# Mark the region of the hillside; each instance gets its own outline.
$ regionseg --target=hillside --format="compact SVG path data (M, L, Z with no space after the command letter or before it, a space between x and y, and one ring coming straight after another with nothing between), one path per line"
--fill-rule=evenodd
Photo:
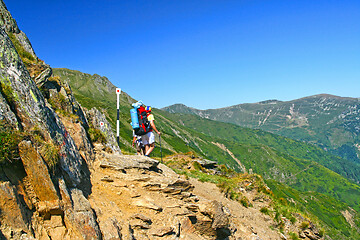
M241 104L229 107L219 109L199 110L188 107L184 105L178 104L164 108L164 110L174 113L183 113L194 114L205 118L223 122L233 123L245 127L256 129L260 129L290 138L315 144L326 150L343 158L360 163L360 139L359 135L360 131L360 123L359 119L360 107L360 99L354 98L346 98L330 95L322 94L285 102L272 100L254 103Z
M352 183L343 177L322 166L321 163L346 177L358 181L359 166L353 163L330 154L312 145L296 141L258 130L245 129L231 124L217 122L189 115L170 114L166 112L154 109L158 128L163 132L162 141L163 153L168 154L191 151L199 156L216 161L238 171L252 171L263 175L267 181L272 179L297 189L299 195L312 195L312 192L319 192L328 196L316 198L318 202L326 201L320 205L329 206L335 205L341 208L336 217L325 208L321 212L320 219L328 225L341 229L347 229L347 220L340 214L347 209L347 204L353 208L358 209L357 196L360 196L359 186ZM81 84L72 81L88 82L93 76L85 74L87 78L82 80L78 77L68 77L72 74L81 74L77 71L62 69L53 70L61 79L68 80L74 92L79 95L83 94L74 87ZM121 106L123 119L121 121L125 132L123 141L130 141L131 135L131 129L126 129L126 125L129 125L130 119L129 113L130 105L129 101L121 101L126 106ZM302 204L304 208L316 215L319 211ZM111 99L115 102L114 93L108 92L106 99ZM135 151L122 146L123 151ZM154 155L159 157L158 147ZM96 83L90 83L89 86L96 86ZM89 96L83 96L78 99L85 99ZM344 170L344 166L348 166L347 171ZM105 93L95 93L100 96ZM84 101L84 105L90 103ZM95 89L105 89L100 87Z

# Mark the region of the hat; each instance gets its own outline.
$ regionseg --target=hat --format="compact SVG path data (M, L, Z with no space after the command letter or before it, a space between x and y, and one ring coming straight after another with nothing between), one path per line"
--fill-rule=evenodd
M144 109L148 112L151 112L151 108L152 110L151 106L148 106Z

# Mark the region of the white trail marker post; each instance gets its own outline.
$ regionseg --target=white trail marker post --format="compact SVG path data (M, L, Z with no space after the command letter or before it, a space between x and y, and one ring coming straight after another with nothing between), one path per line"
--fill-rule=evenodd
M120 148L119 136L120 132L120 123L119 119L120 109L119 110L120 106L120 100L121 88L116 88L117 100L117 143Z

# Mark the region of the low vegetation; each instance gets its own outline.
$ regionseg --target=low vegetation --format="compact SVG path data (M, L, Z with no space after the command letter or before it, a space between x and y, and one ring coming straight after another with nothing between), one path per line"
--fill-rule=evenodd
M3 165L11 163L20 159L18 147L18 144L22 141L24 137L22 133L18 131L12 129L8 127L5 121L0 121L0 147L1 145L0 152L0 165Z
M239 202L245 207L253 207L252 201L256 200L262 202L267 202L268 205L260 208L259 211L266 215L271 216L276 224L274 227L278 229L279 232L289 235L290 239L297 239L298 235L292 232L285 232L285 222L291 224L293 230L303 230L308 228L310 222L316 222L316 225L322 226L315 216L309 216L306 210L297 207L284 198L273 193L265 183L261 176L256 174L238 173L231 169L230 169L223 165L217 166L217 169L208 169L203 167L199 162L199 158L195 157L193 153L189 152L190 153L168 156L165 160L165 164L172 168L179 174L198 179L203 182L210 182L216 184L225 197ZM253 196L251 201L246 195L251 192ZM299 225L301 218L307 224L306 227L303 223ZM317 231L317 234L324 235L324 232Z
M30 131L21 131L13 129L8 126L5 121L0 121L0 145L2 146L0 149L0 166L18 164L20 161L19 147L18 146L21 141L26 140L31 141L41 156L48 166L50 171L54 171L59 163L60 159L60 148L51 141L46 139L42 134L42 131L36 128L35 128Z

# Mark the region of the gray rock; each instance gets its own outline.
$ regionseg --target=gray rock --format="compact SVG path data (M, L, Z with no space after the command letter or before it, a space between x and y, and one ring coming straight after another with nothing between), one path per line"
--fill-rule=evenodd
M3 29L0 29L0 61L1 65L0 72L0 80L2 85L7 87L12 95L14 112L22 126L25 130L29 130L35 127L41 130L45 137L57 144L61 146L60 153L60 165L66 180L72 186L89 186L89 172L80 155L73 140L68 133L60 120L53 110L47 107L43 96L32 79L16 51L11 41Z
M104 168L108 168L120 171L124 171L127 169L136 169L153 170L157 170L157 167L159 163L159 161L147 157L141 156L131 156L131 157L118 154L111 154L113 155L105 154L105 159L101 162L100 167Z
M10 108L10 107L6 101L6 100L0 92L0 121L5 121L9 126L9 127L17 129L19 128L19 124L17 120L15 115Z
M38 87L42 87L48 80L51 75L52 75L52 69L49 67L47 68L42 72L41 73L35 80L35 84L36 83Z
M198 159L194 161L198 162L202 167L203 167L207 169L212 169L217 167L217 162L215 161L213 161L205 159Z
M114 153L121 153L121 151L118 145L110 124L107 120L105 116L105 115L95 108L92 108L92 109L86 112L87 117L92 124L95 128L101 130L105 137L107 142L105 145L111 149ZM100 123L104 123L101 127Z
M5 4L3 1L4 0L0 0L0 15L3 17L0 17L0 26L4 27L4 29L5 31L15 33L19 33L20 31L16 22L12 17Z

